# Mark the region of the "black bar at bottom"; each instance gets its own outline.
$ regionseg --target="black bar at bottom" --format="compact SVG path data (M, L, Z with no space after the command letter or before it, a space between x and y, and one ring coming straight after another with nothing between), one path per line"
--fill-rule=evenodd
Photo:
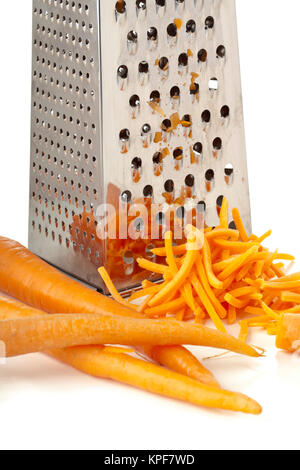
M120 466L124 466L128 468L141 468L144 466L154 466L158 465L173 466L182 466L186 465L190 467L197 465L203 464L203 456L201 451L160 451L154 450L152 451L100 451L101 456L100 461L103 465L109 466L111 465Z

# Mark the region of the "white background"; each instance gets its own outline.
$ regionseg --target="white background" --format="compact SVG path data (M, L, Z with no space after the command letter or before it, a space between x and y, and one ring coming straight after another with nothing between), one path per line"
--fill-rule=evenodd
M214 359L206 363L217 376L224 387L243 392L259 400L265 408L261 417L253 417L205 410L157 397L121 385L86 377L43 356L34 356L10 360L6 366L0 366L0 449L94 449L170 449L259 448L278 449L299 448L300 390L300 359L274 350L274 339L257 332L251 340L268 348L266 359L257 361L231 356L225 359ZM254 232L260 234L270 228L275 232L268 246L291 252L300 258L299 239L299 219L300 99L299 54L300 32L299 28L300 0L237 0L249 172ZM0 191L0 233L27 244L29 162L31 55L31 0L17 0L1 4L0 52L1 56L0 88L1 92L0 135L1 141ZM199 357L207 356L208 351L197 350Z

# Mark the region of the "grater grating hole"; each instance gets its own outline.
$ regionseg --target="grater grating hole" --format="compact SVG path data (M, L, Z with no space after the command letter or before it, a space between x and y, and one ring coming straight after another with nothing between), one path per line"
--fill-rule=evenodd
M141 135L144 136L150 133L151 131L151 126L147 123L143 125L141 129Z
M218 137L214 139L213 144L213 148L216 150L221 150L222 148L222 139Z
M165 183L164 187L165 191L169 193L173 193L174 191L174 186L175 188L174 181L172 180L167 180Z
M127 38L127 44L128 50L130 54L134 54L137 52L138 36L137 32L134 30L132 30L128 33Z
M221 108L221 109L220 113L222 118L228 118L230 114L230 110L229 106L225 105Z
M134 223L134 227L137 232L142 232L144 228L145 224L143 219L142 218L139 218L135 219Z
M199 201L197 205L197 212L203 214L206 212L206 203L203 201Z
M153 164L156 165L160 164L162 162L163 158L162 153L160 152L156 152L154 155L152 161L153 159Z
M177 34L178 30L176 25L173 21L173 23L170 23L167 28L167 34L171 37L173 38L177 36Z
M158 38L158 32L156 28L154 27L150 27L147 32L147 37L148 41L153 42L157 42Z
M217 91L219 87L219 83L217 78L216 77L209 79L209 83L208 86L210 91Z
M142 10L146 10L147 6L146 0L136 0L136 7L138 11Z
M188 54L186 53L181 53L178 58L178 64L179 68L186 67L187 67L188 63Z
M193 149L194 153L198 156L201 156L203 152L203 147L202 143L198 142L194 144Z
M160 226L163 226L165 222L165 214L162 212L158 212L155 218L156 224Z
M179 147L175 148L173 152L173 156L174 160L179 161L181 161L183 157L183 151L182 147Z
M212 181L214 178L214 171L211 169L210 169L206 171L205 176L206 180L208 181Z
M129 103L132 108L136 108L140 106L140 99L138 95L132 95L129 100Z
M115 6L115 9L118 14L124 14L126 11L126 2L124 0L122 1L123 0L118 0Z
M217 198L216 203L217 208L221 209L219 208L221 208L223 203L224 197L225 196L221 195Z
M192 188L195 184L195 177L191 174L189 175L185 178L185 185L190 188Z
M226 49L224 45L219 45L216 51L217 57L218 58L224 58L226 54Z
M119 137L122 142L128 142L130 138L130 131L127 129L122 129L120 132L120 133Z
M170 95L171 99L173 99L178 100L180 97L180 90L178 86L173 86L170 91Z
M138 67L140 75L141 74L145 74L149 72L149 64L145 61L143 61L139 63L139 67Z
M153 163L153 171L155 176L159 176L162 174L163 168L163 156L161 152L156 152L153 157L152 159Z
M234 168L232 164L227 164L224 170L225 180L225 181L227 185L231 185L233 183L234 173Z
M194 34L196 31L196 22L192 19L190 20L186 23L186 32L190 34Z
M182 207L177 208L176 213L176 217L179 219L184 219L185 217L185 208L181 206Z
M168 58L164 56L159 59L158 65L161 71L165 72L168 71L169 66L169 62Z
M143 190L143 194L145 198L152 198L153 194L153 187L151 185L147 185Z
M131 202L132 198L132 193L128 190L124 191L121 195L121 198L122 202L129 203Z
M154 102L158 104L160 103L160 98L161 100L160 93L158 90L155 90L151 92L150 97L150 101Z
M194 82L190 87L190 95L193 96L198 95L200 90L200 87L198 83Z
M170 119L167 119L163 120L163 121L161 125L161 129L166 132L170 132L172 128L172 124Z
M168 42L171 47L175 46L177 42L177 37L178 29L175 23L173 22L174 23L170 23L167 28L167 32Z
M211 192L214 186L215 175L213 170L212 169L208 169L205 174L206 186L206 190L207 192Z
M214 28L215 22L214 18L212 16L208 16L205 21L205 29L210 29Z
M192 116L188 114L187 114L183 116L182 121L182 125L185 127L190 127L192 123Z
M128 76L128 69L126 65L121 65L118 69L117 73L119 78L124 79L126 79Z
M197 55L198 57L198 61L201 63L205 63L207 60L207 55L208 55L206 50L205 49L201 49L201 51L200 49Z
M205 112L204 110L201 116L202 120L203 123L210 123L211 118L211 114L209 110L205 110Z
M132 169L137 170L139 170L142 166L142 160L140 158L136 157L132 160L131 164L132 168Z

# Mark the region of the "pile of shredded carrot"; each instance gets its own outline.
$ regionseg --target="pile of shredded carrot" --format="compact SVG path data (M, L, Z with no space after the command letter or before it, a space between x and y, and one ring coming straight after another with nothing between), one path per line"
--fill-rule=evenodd
M226 333L226 324L231 325L239 321L240 327L240 339L247 341L250 327L262 327L271 335L277 335L279 323L284 313L300 313L300 272L288 276L284 262L295 261L293 256L268 250L264 245L264 241L272 234L270 230L262 236L248 235L243 224L238 210L234 209L232 213L236 229L229 229L228 201L224 197L220 214L220 226L213 228L206 226L202 232L191 226L187 227L187 243L175 246L171 232L166 232L164 247L153 249L153 253L160 262L151 262L146 259L138 259L139 266L144 269L161 275L162 279L157 283L152 283L146 280L142 284L142 290L134 291L128 300L124 300L116 290L105 269L101 267L99 271L111 294L116 300L122 303L141 301L140 305L135 308L149 318L174 318L181 321L194 321L198 324L210 319L218 330Z

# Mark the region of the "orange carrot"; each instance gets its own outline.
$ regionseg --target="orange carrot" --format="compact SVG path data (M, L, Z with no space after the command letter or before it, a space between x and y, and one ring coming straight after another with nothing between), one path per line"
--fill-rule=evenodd
M226 332L226 330L223 324L216 312L203 287L200 281L194 273L191 278L193 286L195 289L208 314L218 330L221 332Z
M228 304L238 309L242 309L242 308L246 307L249 302L248 300L242 301L244 300L240 300L228 293L229 294L225 294L224 299Z
M217 278L214 273L212 268L211 253L209 245L207 239L205 239L203 249L203 259L207 277L210 285L215 288L217 289L221 289L223 288L223 284L220 279Z
M137 348L137 350L159 364L164 366L180 374L184 371L188 371L188 376L205 384L213 386L219 386L218 383L212 374L205 368L201 364L192 354L190 351L180 346L167 346L163 347L159 346L149 347ZM5 320L21 318L36 317L46 315L46 313L28 306L16 300L10 299L5 296L0 294L0 320ZM97 355L104 352L122 352L122 348L114 348L99 346L97 348L93 348L93 351L97 352ZM131 352L131 350L127 348L127 352ZM89 358L87 353L86 362ZM87 349L82 348L87 352Z
M132 357L120 352L116 353L111 348L100 346L82 346L48 352L49 355L58 360L69 365L82 372L101 378L111 379L163 396L186 401L195 405L256 414L260 414L262 410L259 404L253 400L241 394L220 390L212 376L210 383L206 374L198 368L196 358L193 371L197 376L198 380L205 380L209 385L202 385L197 381L186 377L178 373L166 370L160 367ZM2 318L26 318L33 315L38 316L45 313L0 295L0 302ZM176 362L176 358L182 355L182 350L177 347L178 355L174 354L173 347L162 348L158 347L150 351L154 359L161 360L161 354L169 365L175 369L189 368L191 364L190 360L181 365ZM169 361L174 357L175 363Z
M130 308L127 308L73 280L40 259L20 244L4 237L0 237L0 289L7 294L20 300L27 304L50 313L60 312L65 313L95 313L102 314L109 313L131 317L142 318L141 314ZM180 372L187 375L191 374L192 378L197 377L197 372L195 366L195 358L189 351L182 347L175 349L173 355L171 346L167 351L171 356L169 362L177 363L176 370L183 366ZM192 363L192 367L184 368L190 362ZM199 363L200 373L203 368Z
M209 232L205 233L205 237L208 241L220 238L226 238L226 237L237 241L239 238L239 232L236 230L226 228L222 228L218 229L215 229Z
M108 274L108 273L104 267L102 267L98 270L100 274L108 289L114 300L115 300L119 303L126 306L128 308L133 308L134 310L135 306L133 305L129 305L129 303L125 300L123 298L119 293L112 282Z
M0 322L0 340L5 343L8 357L12 356L82 345L114 344L131 345L159 345L163 346L168 345L185 344L200 345L225 349L255 357L259 357L257 353L251 348L244 345L233 337L205 327L201 325L194 325L182 322L162 320L149 320L119 317L112 315L60 314L55 314L50 316L27 318L12 320L4 320Z
M183 298L179 298L167 303L165 303L156 307L148 308L145 309L145 316L154 318L153 317L165 315L174 312L176 312L186 306L186 302Z
M169 271L167 266L161 265L142 258L138 258L137 261L138 264L140 268L159 274L164 274Z
M231 305L229 305L228 314L228 324L231 325L235 323L237 318L236 309L236 308Z
M236 258L228 267L223 270L219 276L219 279L224 281L227 278L234 272L236 271L244 265L247 261L250 256L258 251L258 247L256 246L252 246L251 248L241 255Z
M228 228L229 221L228 219L228 215L229 205L228 200L224 197L223 196L222 207L221 205L220 216L220 226L225 229Z
M261 302L262 307L265 314L270 318L274 320L279 321L281 319L281 315L276 313L275 311L265 304L265 302Z
M300 349L300 315L284 314L279 323L279 327L276 341L276 345L279 349L283 349L292 352L294 352Z
M195 405L254 414L260 414L262 410L259 404L253 400L241 394L221 390L215 387L208 386L174 372L166 370L160 367L126 355L120 354L112 354L104 353L100 354L97 348L88 347L86 348L77 348L57 351L52 355L56 358L71 365L75 368L97 377L103 377L121 382L167 397L185 401Z
M257 246L259 245L255 242L247 242L233 241L220 239L216 239L214 242L216 245L226 249L228 249L233 253L242 253L246 251L253 246Z
M244 320L239 322L240 324L240 331L239 338L241 341L245 342L247 341L249 329L248 328L248 324L246 320Z
M1 237L0 238L0 289L7 294L20 300L27 304L50 313L70 313L105 314L109 313L127 317L140 317L140 315L131 308L130 303L127 307L120 305L113 300L98 293L73 280L43 261L17 242Z
M183 284L187 277L189 276L198 253L195 249L189 249L188 250L183 263L179 271L167 285L161 289L159 293L152 299L150 300L149 304L150 308L155 306L166 300L171 293L175 293ZM191 234L189 235L190 241L191 246L195 244L196 237Z
M257 293L257 289L255 287L251 286L244 286L246 287L241 287L236 289L229 292L229 294L237 298L245 296L250 294Z
M278 280L278 282L274 281L267 282L262 280L261 282L260 280L260 286L262 289L281 290L289 290L300 289L300 280L292 281L290 281Z
M178 273L178 269L175 258L173 250L173 237L172 232L167 232L165 235L165 241L166 257L167 263L171 270L173 277ZM196 302L193 295L192 290L191 284L187 281L182 288L182 295L185 302L190 308L197 318L200 314L200 308Z
M215 378L212 373L202 366L202 371L199 365L199 361L195 358L188 358L188 361L178 366L178 362L173 360L174 354L177 347L177 353L176 357L180 357L181 352L179 347L173 346L173 355L169 353L167 345L164 347L158 346L146 349L147 356L152 358L156 363L163 365L176 372L181 373L182 368L187 369L193 368L194 372L190 376L202 383L208 385L214 386L219 388L220 386ZM183 356L182 358L183 362L185 359ZM162 359L164 359L163 364L161 362Z
M226 318L227 313L226 310L219 301L216 296L208 281L206 274L201 257L199 255L196 266L198 277L200 280L204 288L206 293L218 314L219 314L220 318Z
M300 294L295 293L287 291L285 291L281 293L281 300L285 302L288 302L300 304Z
M237 208L234 208L232 211L233 218L237 229L240 233L240 234L242 241L247 242L249 241L249 237L246 231L244 226L239 212Z

